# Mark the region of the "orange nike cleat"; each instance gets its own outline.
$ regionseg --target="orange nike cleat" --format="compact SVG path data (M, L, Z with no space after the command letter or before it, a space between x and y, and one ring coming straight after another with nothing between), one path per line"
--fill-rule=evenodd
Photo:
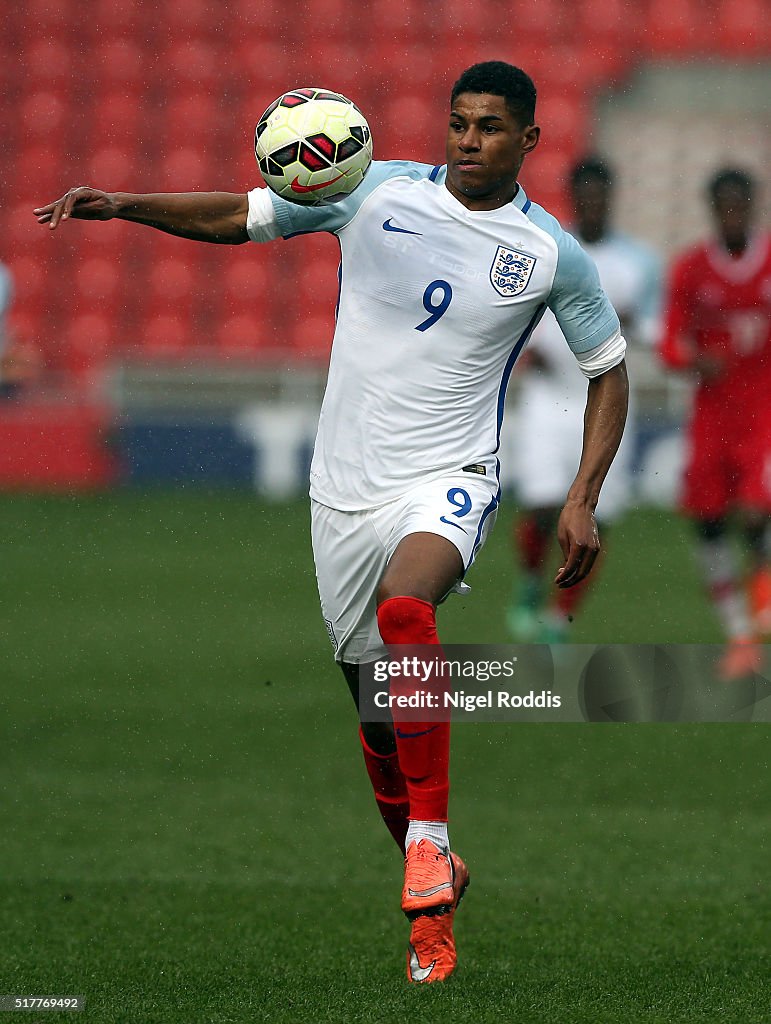
M449 858L452 877L452 903L442 904L426 912L408 915L412 922L411 934L407 952L407 978L414 983L431 983L446 980L455 969L457 962L457 956L453 932L454 914L470 882L468 869L462 859L451 852Z
M457 956L452 926L452 914L420 915L413 920L407 953L407 978L412 983L432 983L446 980L453 972L457 963Z
M749 594L755 629L762 635L771 634L771 571L765 567L757 570L752 576L749 582Z
M429 912L435 913L440 909L446 911L452 908L455 900L454 891L453 866L448 849L439 850L434 843L427 839L410 842L405 858L405 872L401 903L402 910L409 916Z
M761 669L763 660L763 647L751 637L740 637L730 641L721 658L717 668L719 678L725 682L729 682L741 679L756 673Z

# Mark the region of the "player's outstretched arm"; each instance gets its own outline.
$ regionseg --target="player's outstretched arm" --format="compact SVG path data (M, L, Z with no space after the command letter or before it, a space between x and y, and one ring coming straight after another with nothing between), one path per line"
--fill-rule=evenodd
M582 457L577 475L569 491L558 525L558 538L565 561L554 580L561 589L573 586L588 575L601 549L594 514L601 487L620 444L626 419L628 402L628 378L624 361L589 381L584 424Z
M57 201L38 208L33 211L39 222L54 230L66 219L107 220L116 218L147 225L181 237L214 243L239 244L248 241L247 226L248 200L246 195L219 192L147 194L109 193L89 187L80 186L70 190Z

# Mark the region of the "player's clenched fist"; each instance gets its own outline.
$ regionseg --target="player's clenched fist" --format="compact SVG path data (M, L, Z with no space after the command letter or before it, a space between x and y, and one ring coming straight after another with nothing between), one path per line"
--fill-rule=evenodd
M33 211L40 224L48 224L52 230L56 228L61 220L65 220L71 217L80 219L103 220L113 219L117 212L117 207L113 196L100 190L85 186L79 186L69 190L63 197L56 201Z

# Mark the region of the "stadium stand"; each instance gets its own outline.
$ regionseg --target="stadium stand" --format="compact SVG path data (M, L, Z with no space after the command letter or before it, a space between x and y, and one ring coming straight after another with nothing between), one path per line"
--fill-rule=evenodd
M35 224L29 209L83 180L111 189L245 189L259 183L251 151L251 128L264 106L283 89L300 84L321 84L351 94L371 117L377 155L442 159L435 123L443 121L447 90L458 68L493 55L519 62L532 71L543 93L538 115L549 142L528 162L523 180L533 195L560 215L567 213L563 185L566 166L577 153L597 92L626 80L642 61L703 57L751 62L771 56L771 22L767 0L576 0L543 0L504 11L492 0L447 0L432 6L417 0L377 0L354 16L344 0L323 0L309 8L299 2L176 0L165 5L162 41L140 0L94 0L85 19L71 0L30 0L9 13L0 56L0 113L7 128L0 143L0 165L8 197L0 255L16 276L15 331L38 346L49 368L79 386L112 359L225 357L272 360L282 348L295 359L323 360L329 350L337 264L331 249L307 238L292 253L192 255L190 245L124 225L82 225L53 244ZM367 47L360 45L365 16Z

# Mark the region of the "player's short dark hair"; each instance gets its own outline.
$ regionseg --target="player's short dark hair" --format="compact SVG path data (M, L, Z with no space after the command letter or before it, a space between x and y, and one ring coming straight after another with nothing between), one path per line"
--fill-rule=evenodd
M517 67L502 61L488 61L476 64L464 70L452 88L450 103L454 104L457 97L464 92L479 93L487 93L503 97L510 112L524 127L533 124L535 119L536 89L532 80L524 71Z
M607 161L597 156L586 156L574 164L569 173L569 183L571 190L583 183L590 181L598 181L610 187L614 185L615 177L614 171Z
M717 171L710 179L707 185L707 193L710 199L714 201L719 193L726 186L738 189L749 199L753 197L755 189L755 179L745 170L733 167L726 167Z

